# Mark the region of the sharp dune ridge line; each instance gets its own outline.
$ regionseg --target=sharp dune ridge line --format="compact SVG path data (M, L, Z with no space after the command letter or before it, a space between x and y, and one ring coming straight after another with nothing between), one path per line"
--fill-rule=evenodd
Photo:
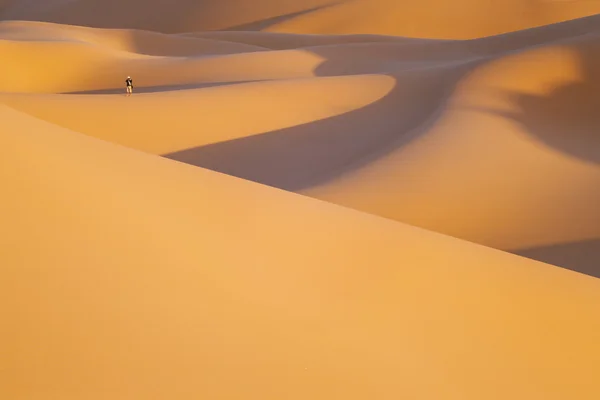
M599 399L596 369L600 359L600 116L600 14L600 1L557 1L325 0L154 0L145 4L137 0L0 0L0 184L2 188L0 272L0 397L9 399L332 399ZM125 97L124 78L132 75L135 94Z
M0 113L14 129L1 135L2 159L20 171L1 170L5 193L2 219L12 229L1 238L11 251L2 253L2 293L10 302L3 302L2 387L5 394L14 399L166 397L184 398L195 394L212 398L328 398L341 395L352 399L409 397L418 398L505 398L509 396L592 399L598 393L594 367L600 360L595 333L600 329L598 280L586 276L308 198L149 155L78 134L4 107Z
M288 32L304 34L374 34L437 38L464 39L488 36L540 26L596 14L600 8L600 0L584 0L567 2L547 0L459 0L451 2L439 0L259 0L252 2L245 0L154 0L150 3L141 3L137 0L79 0L75 1L57 0L34 0L27 2L20 0L0 6L0 18L14 20L36 20L110 28L135 28L171 33L222 30L260 30L272 32Z

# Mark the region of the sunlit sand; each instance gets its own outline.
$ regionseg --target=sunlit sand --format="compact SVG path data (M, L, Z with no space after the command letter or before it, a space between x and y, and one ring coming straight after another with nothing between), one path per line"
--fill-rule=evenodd
M598 399L597 367L600 363L600 96L600 1L342 1L208 0L200 1L0 0L0 182L2 189L0 271L0 398L21 400L74 399L443 399ZM133 77L133 95L125 94L125 77Z

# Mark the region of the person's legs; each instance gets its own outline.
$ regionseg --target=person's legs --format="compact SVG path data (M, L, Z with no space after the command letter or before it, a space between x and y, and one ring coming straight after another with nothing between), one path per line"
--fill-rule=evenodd
M131 86L127 86L127 94L131 94L132 92L132 88Z

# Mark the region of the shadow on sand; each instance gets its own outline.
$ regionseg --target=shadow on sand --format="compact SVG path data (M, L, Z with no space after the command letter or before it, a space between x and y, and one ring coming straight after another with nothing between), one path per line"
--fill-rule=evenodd
M457 83L467 72L488 61L482 60L449 67L430 68L427 73L416 71L404 71L400 74L387 73L396 79L396 85L386 96L367 106L344 114L305 124L237 139L189 149L164 155L168 158L291 191L298 191L327 181L342 174L359 168L409 143L420 135L438 117L438 113ZM500 94L517 107L511 112L485 109L479 111L493 113L520 123L528 134L557 151L590 163L600 164L600 111L600 63L599 59L600 39L579 45L561 45L570 48L578 55L581 68L581 79L556 86L543 95L520 92L507 92ZM598 239L593 241L514 251L514 253L594 276L599 276L600 252ZM314 47L312 52L325 60L314 71L316 76L342 75L361 72L359 66L349 66ZM541 44L546 27L495 38L493 43L497 53L518 51L511 38L522 34L530 43ZM149 93L170 90L190 89L241 83L237 82L136 88L136 93ZM490 38L468 43L474 55L490 55L486 47ZM576 22L561 24L552 37L555 41ZM99 94L123 93L123 88L78 93ZM255 22L264 27L276 21L269 20ZM583 35L587 32L575 29L570 36ZM585 23L596 22L598 18L592 17ZM229 29L250 29L247 25ZM458 46L450 41L447 46Z
M227 31L259 31L280 23L285 22L291 19L335 6L341 3L339 0L328 4L311 8L304 10L263 19L226 28L220 30Z
M586 163L600 169L600 74L600 36L587 35L582 37L575 43L562 43L558 45L574 56L578 65L579 75L576 79L569 79L549 88L545 94L534 94L523 92L500 91L498 94L515 106L513 111L496 110L489 108L469 108L507 118L521 125L524 131L541 144L560 153ZM548 263L596 277L600 277L600 239L511 251L516 254ZM595 181L588 181L587 185L579 185L581 192L572 193L573 198L580 198L584 201L598 204L596 213L585 217L597 220L600 230L600 170ZM545 68L542 61L539 68Z
M544 95L521 92L499 91L498 94L515 106L515 111L496 110L492 108L482 108L470 107L472 109L497 115L514 121L521 125L527 133L543 144L562 153L589 163L600 164L600 73L600 35L580 44L559 45L576 56L580 73L578 78L552 87ZM539 68L544 68L543 62Z
M557 39L562 35L569 37L587 34L600 19L599 15L569 22L471 41L428 41L396 49L398 59L409 63L432 59L441 52L450 60L453 53L464 56L466 47L473 58L463 63L431 68L429 75L407 70L388 76L404 76L388 95L372 104L345 114L305 124L247 137L189 149L164 155L168 158L288 190L297 191L327 180L363 165L407 143L437 117L436 112L452 92L456 83L474 68L491 61L484 45L491 40L498 56L518 50L514 41L535 45ZM585 73L582 81L555 88L550 94L540 96L524 93L505 93L511 102L517 105L518 112L498 114L519 122L533 136L558 150L588 161L600 162L600 136L594 131L600 124L600 81L593 71L600 71L596 48L588 48L580 50L582 69ZM315 47L309 50L325 60L314 70L315 76L347 75L374 72L372 64L358 61L349 66L346 57L332 57L331 49ZM402 65L392 63L391 70L400 71Z
M300 125L260 134L198 147L163 155L167 158L213 170L290 191L298 191L329 180L336 176L360 167L406 144L418 136L427 124L435 120L438 112L462 74L468 70L468 65L450 67L432 68L428 71L402 72L401 82L392 74L388 74L396 79L396 84L386 96L375 102L359 109L344 114ZM327 59L314 71L317 76L327 76L340 67Z
M240 84L252 82L259 82L257 81L234 81L230 82L213 82L193 84L169 85L165 85L141 87L134 87L134 94L145 93L156 93L161 92L182 90L199 89L214 87ZM93 90L68 92L62 94L91 94L95 95L108 94L125 94L125 87L113 88Z
M453 79L447 79L448 70L441 71L431 70L431 74L412 78L410 70L402 72L404 80L398 83L387 96L363 108L341 115L306 124L243 138L185 150L165 155L168 158L221 172L287 190L296 191L325 182L348 171L352 171L408 143L419 135L437 116L433 110L439 110L462 76L488 60L452 67ZM518 111L508 112L485 109L479 111L494 113L521 124L528 134L555 150L589 163L600 164L600 111L600 75L594 72L600 70L600 39L569 46L578 57L581 67L581 79L556 86L543 95L527 93L503 93ZM597 277L600 260L600 247L597 241L559 245L546 248L520 250L515 253ZM314 73L319 76L326 76L339 70L336 60L325 60ZM584 187L586 197L591 193ZM591 190L592 196L600 192ZM317 55L319 49L312 49Z
M595 277L600 278L600 239L593 239L584 241L531 248L512 251L514 254L544 262L564 268Z

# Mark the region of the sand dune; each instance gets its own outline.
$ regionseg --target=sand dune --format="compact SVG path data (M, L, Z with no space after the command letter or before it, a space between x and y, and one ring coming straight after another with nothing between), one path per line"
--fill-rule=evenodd
M278 23L266 29L267 31L284 32L330 34L371 33L417 37L456 39L467 39L495 35L592 15L600 12L600 1L575 1L501 0L490 1L468 0L450 1L440 0L401 1L395 0L354 0L341 2L334 6L313 11Z
M226 1L210 0L153 0L149 2L114 0L80 0L76 1L54 0L18 0L6 7L2 15L3 19L20 20L38 20L78 25L113 28L130 28L169 32L180 32L194 30L203 30L224 29L269 20L273 18L277 21L279 16L295 15L314 10L332 3L331 0L263 0L251 2L244 0L230 0Z
M151 0L0 0L0 177L1 197L0 252L0 397L10 399L332 399L599 399L596 368L600 361L600 280L600 120L598 116L600 25L600 1L342 0ZM135 94L125 97L123 84L127 74L134 78Z
M131 99L124 96L98 96L80 95L58 96L38 95L0 96L6 104L40 118L86 134L155 154L166 154L206 145L247 137L274 130L287 128L308 123L361 109L387 95L395 85L394 78L382 75L374 75L273 81L221 86L211 88L142 94ZM312 102L299 105L298 98L316 98ZM234 108L231 102L232 98L238 99ZM164 104L170 105L165 111ZM290 97L291 92L297 96ZM338 97L343 92L343 98Z
M0 24L0 30L10 41L3 43L13 56L4 66L6 76L0 101L38 118L89 135L154 154L296 192L518 254L536 254L536 259L588 273L576 259L555 252L563 245L600 239L600 170L599 166L600 142L594 132L600 124L595 115L598 80L594 75L600 38L588 19L473 41L424 40L365 35L332 36L229 32L213 32L181 36L126 30L106 30L30 22ZM179 51L199 39L197 53L183 57L163 54L163 43L183 43ZM40 63L45 51L60 55L54 64L56 69L18 69L27 62ZM131 99L118 94L123 76L130 73L135 77L138 94ZM129 37L145 37L146 55L125 41ZM600 249L586 252L589 263L600 263ZM207 44L232 50L233 54L213 54ZM544 257L543 248L553 249ZM153 49L153 38L161 38ZM52 92L80 94L56 95Z
M81 43L92 46L106 47L115 50L149 55L168 56L185 56L223 54L246 52L265 50L263 47L233 43L229 41L205 40L198 38L175 35L167 35L155 32L127 29L102 29L47 23L20 21L5 21L0 24L0 30L3 40L11 40L41 42L53 42L60 41Z
M259 0L251 2L247 0L154 0L142 3L138 0L80 0L76 1L54 0L20 0L4 8L1 16L5 19L30 19L99 27L144 29L171 33L180 32L216 30L260 30L278 32L332 34L376 34L418 37L465 39L500 34L592 15L600 12L600 1L596 0L498 0L490 1L468 0L457 0L450 2L442 0Z
M339 171L339 178L306 190L307 194L372 212L499 248L512 249L600 238L600 137L596 134L600 121L596 116L598 81L594 75L599 59L595 55L600 44L600 36L575 40L569 44L538 49L503 58L480 66L458 84L442 113L433 124L422 129L410 143L382 149L378 154L366 154Z
M593 378L600 353L595 333L600 329L600 287L596 279L301 196L156 157L80 135L2 107L0 114L6 128L0 132L1 160L15 169L1 168L3 194L0 265L3 322L1 360L3 394L11 399L168 397L253 398L384 398L447 399L562 398L596 399L600 391Z

